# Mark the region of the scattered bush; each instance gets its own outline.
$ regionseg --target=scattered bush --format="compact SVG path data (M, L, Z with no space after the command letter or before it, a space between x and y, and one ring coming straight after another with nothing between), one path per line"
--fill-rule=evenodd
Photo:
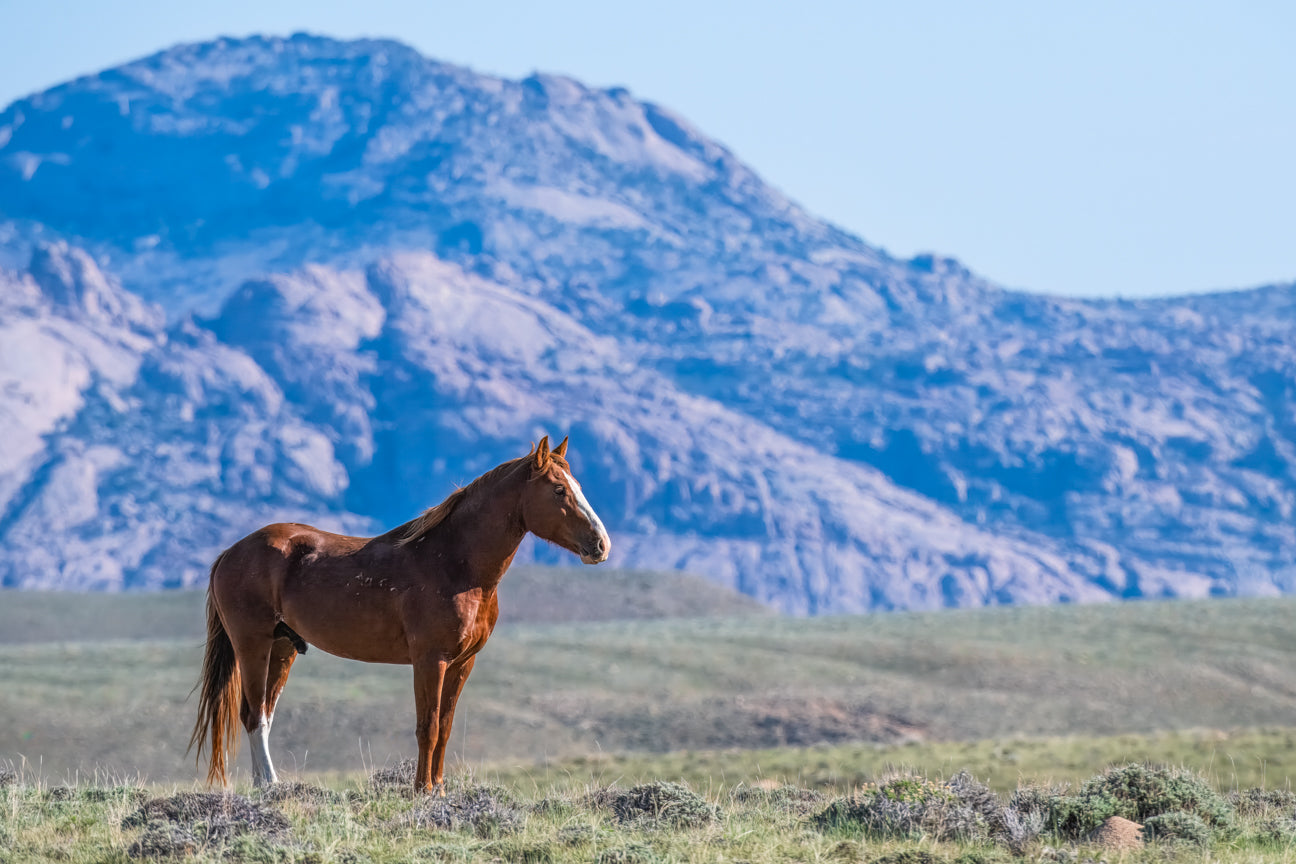
M1263 817L1252 828L1250 833L1251 837L1260 842L1268 845L1283 846L1290 846L1296 844L1296 820L1285 817Z
M925 837L937 840L992 841L1003 842L1015 851L1020 850L1040 833L1044 818L1037 814L1023 814L1005 805L994 792L964 772L943 783L906 776L893 778L875 787L867 787L855 796L835 801L813 819L814 824L822 829L860 830L867 834L883 838L914 839Z
M680 783L658 781L636 786L628 790L609 788L592 793L587 801L594 806L610 809L620 822L649 822L678 828L697 827L718 821L720 814L719 808L706 802L703 798Z
M1046 801L1047 806L1044 827L1061 837L1074 840L1091 832L1113 815L1119 815L1120 806L1114 796L1103 790L1083 789L1076 795L1059 794Z
M330 804L343 802L344 797L341 793L319 786L298 782L274 784L263 791L260 796L260 800L264 802L274 804L289 800L311 804Z
M632 843L600 851L594 859L595 864L655 864L663 860L651 847L640 843Z
M1267 790L1254 788L1249 790L1237 791L1230 794L1227 800L1239 817L1281 817L1296 818L1296 793L1285 789Z
M946 864L943 859L924 849L905 849L884 854L872 860L872 864Z
M369 779L370 786L377 792L382 792L394 790L412 791L414 783L415 763L412 759L405 759L392 766L376 770L371 773Z
M486 838L502 836L520 831L525 814L512 803L511 796L497 788L484 786L449 789L444 797L431 797L421 802L397 821L401 824L424 828L434 828L442 830L456 830L471 828L477 836Z
M1211 788L1207 781L1189 770L1131 764L1111 769L1087 781L1081 789L1081 795L1108 796L1115 802L1116 811L1112 813L1144 824L1151 817L1172 813L1186 813L1195 815L1214 828L1226 827L1232 823L1234 814L1228 802Z
M178 825L162 823L156 823L147 827L139 839L128 847L127 854L130 858L150 860L178 858L195 853L200 848L200 843L192 832Z
M232 793L181 793L171 796L151 799L132 814L122 820L122 828L146 827L156 843L163 844L166 837L177 838L187 834L203 845L223 844L243 835L255 835L261 839L273 842L284 840L288 837L290 825L282 813ZM181 833L173 832L170 828L179 828Z
M1170 812L1149 817L1144 824L1144 836L1148 841L1188 843L1203 847L1208 846L1212 838L1213 831L1201 817L1188 812Z
M859 830L874 836L904 839L917 839L926 832L942 833L946 815L956 800L951 791L934 781L908 776L897 776L877 785L870 785L850 797L836 800L814 817L813 823L822 830L842 829Z

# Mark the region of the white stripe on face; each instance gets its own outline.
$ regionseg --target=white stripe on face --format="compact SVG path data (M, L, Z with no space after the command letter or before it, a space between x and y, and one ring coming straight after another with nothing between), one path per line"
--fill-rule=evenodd
M584 496L581 486L568 471L560 469L568 487L571 491L579 509L603 539L605 549L610 550L610 538L600 518Z

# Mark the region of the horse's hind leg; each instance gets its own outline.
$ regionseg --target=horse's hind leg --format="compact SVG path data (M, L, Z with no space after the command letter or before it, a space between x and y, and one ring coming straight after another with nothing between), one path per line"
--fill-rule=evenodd
M277 641L268 636L260 638L242 639L235 642L235 651L240 668L243 693L243 702L241 708L241 718L248 736L253 765L253 783L258 786L273 784L278 780L269 756L268 739L270 728L270 711L267 706L267 699L271 661Z
M298 649L290 638L276 638L272 648L269 662L267 679L268 689L266 704L267 723L272 725L275 707L289 676L291 667L298 653Z

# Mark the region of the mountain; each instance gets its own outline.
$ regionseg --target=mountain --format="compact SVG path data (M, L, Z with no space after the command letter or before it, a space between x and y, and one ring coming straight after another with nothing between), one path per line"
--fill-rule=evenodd
M200 583L218 550L263 523L284 517L362 533L403 521L542 435L572 434L572 464L613 534L617 564L692 571L794 613L1285 591L1296 585L1292 422L1294 286L1139 303L1067 300L1005 291L938 255L900 261L802 211L723 148L662 107L551 75L510 82L432 61L392 41L343 42L302 35L187 45L15 102L0 120L0 427L7 445L0 455L0 581L17 586L140 588ZM555 562L563 556L533 543L525 556Z

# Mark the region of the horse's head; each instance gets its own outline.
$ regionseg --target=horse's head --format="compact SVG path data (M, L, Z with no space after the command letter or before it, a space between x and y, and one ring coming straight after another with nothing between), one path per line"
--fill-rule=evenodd
M531 474L524 491L522 501L522 516L527 530L576 554L587 564L597 564L606 560L610 551L610 539L600 519L586 499L566 460L567 439L551 451L547 435L527 457L531 468Z

